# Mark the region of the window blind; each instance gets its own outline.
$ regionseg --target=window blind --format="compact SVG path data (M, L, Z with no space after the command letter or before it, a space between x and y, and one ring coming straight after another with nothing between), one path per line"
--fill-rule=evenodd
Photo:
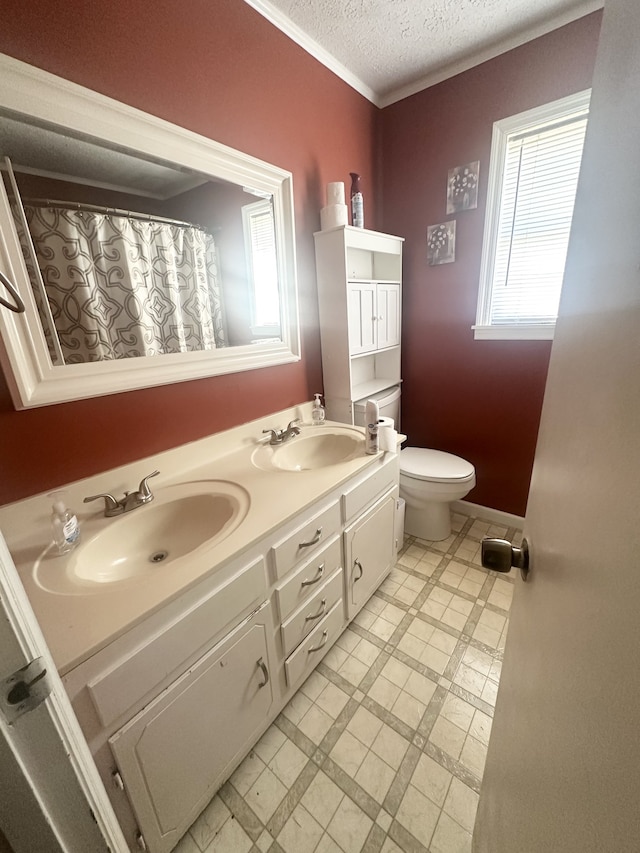
M489 315L489 324L554 324L556 320L588 115L584 111L578 115L521 133L512 133L507 139L502 188L496 238Z

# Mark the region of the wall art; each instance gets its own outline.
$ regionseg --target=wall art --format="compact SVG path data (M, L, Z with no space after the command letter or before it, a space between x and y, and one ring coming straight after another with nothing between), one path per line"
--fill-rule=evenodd
M427 259L429 265L436 265L454 262L455 256L456 220L446 222L433 225L427 227Z
M477 208L479 165L479 160L454 168L448 171L446 214L450 214Z

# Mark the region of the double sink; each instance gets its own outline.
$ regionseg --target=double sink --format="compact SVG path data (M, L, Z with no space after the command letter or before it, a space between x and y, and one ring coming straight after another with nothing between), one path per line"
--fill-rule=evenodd
M251 506L251 495L243 486L228 480L201 479L168 485L155 491L153 501L112 519L95 516L83 523L81 543L69 555L57 556L50 547L37 559L33 578L42 589L59 594L79 594L152 576L166 566L179 567L180 563L201 548L212 548L224 540L244 522ZM269 472L302 473L336 465L364 454L363 432L346 426L327 426L303 427L301 434L275 447L260 441L251 454L251 464L256 469Z

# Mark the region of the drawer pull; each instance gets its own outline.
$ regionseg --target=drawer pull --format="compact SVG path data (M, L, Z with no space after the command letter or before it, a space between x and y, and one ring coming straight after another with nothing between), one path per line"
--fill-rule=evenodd
M304 621L312 621L317 619L321 617L326 611L326 599L323 598L321 601L321 607L319 611L315 614L306 616Z
M298 548L306 548L314 545L318 543L322 536L322 526L320 526L311 540L307 542L303 542L299 543Z
M310 580L306 580L306 579L301 582L301 586L303 587L315 584L320 581L323 576L325 567L324 562L318 566L317 575L316 577Z
M260 682L258 686L260 688L264 687L268 684L269 680L269 674L267 666L264 662L263 658L260 658L257 662L257 666L261 669L263 677L264 677L264 681Z
M308 653L316 652L322 649L326 645L328 638L328 630L323 631L322 639L318 646L308 648Z
M358 559L354 560L354 566L359 568L360 572L358 576L354 578L354 583L358 581L362 578L363 574L363 569L362 565Z

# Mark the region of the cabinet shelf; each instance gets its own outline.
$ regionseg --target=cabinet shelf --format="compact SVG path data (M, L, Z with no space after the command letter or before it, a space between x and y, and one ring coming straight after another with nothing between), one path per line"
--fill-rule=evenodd
M352 400L359 401L369 397L373 394L391 387L401 384L401 380L396 377L379 377L353 386L352 391Z

